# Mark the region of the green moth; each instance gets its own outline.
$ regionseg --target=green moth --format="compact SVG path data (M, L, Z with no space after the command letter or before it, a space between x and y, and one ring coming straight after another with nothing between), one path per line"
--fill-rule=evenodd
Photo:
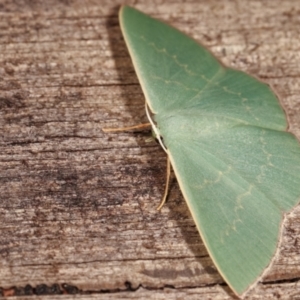
M213 261L223 278L237 295L243 295L259 278L270 264L275 254L281 233L281 227L284 215L298 203L300 196L300 145L292 134L287 132L287 120L276 96L267 85L244 73L224 66L207 50L195 41L177 30L134 9L124 5L120 11L121 28L149 108L153 114L155 132L163 138L163 142L185 199L201 236Z

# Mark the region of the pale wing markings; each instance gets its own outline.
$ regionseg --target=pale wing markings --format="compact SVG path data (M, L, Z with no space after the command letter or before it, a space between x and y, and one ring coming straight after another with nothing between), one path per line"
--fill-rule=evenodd
M266 168L270 167L270 168L274 167L273 163L271 162L271 158L273 155L266 150L266 146L267 144L264 139L263 136L267 132L264 130L262 130L262 135L259 139L259 141L262 146L262 151L266 156L267 162L266 164L262 164L260 168L261 173L256 178L259 183L262 183L262 178L264 178L265 174L265 172Z
M278 170L289 175L289 170L282 168L279 167L271 161L271 157L276 158L278 161L281 157L283 159L287 159L290 157L281 155L275 155L268 152L265 147L267 144L262 136L259 139L256 139L261 142L262 146L261 151L266 155L267 161L266 163L260 166L260 172L261 173L256 176L256 181L259 183L263 177L264 176L265 168L273 168ZM264 194L264 195L273 205L277 207L278 203L262 192L263 191L258 190L259 192ZM201 147L202 151L203 151L207 152L214 156L214 152L212 151L207 151L207 144L206 146L206 151L204 147ZM226 158L225 160L220 156L216 156L218 158L225 162L226 162ZM199 141L194 139L192 139L194 143L199 143ZM300 171L297 177L298 178L300 179ZM263 135L265 134L265 130L262 130ZM270 129L269 130L276 131L278 130ZM242 175L239 175L243 178L247 181ZM249 182L250 186L251 185L253 184ZM254 127L258 127L260 126L256 126Z
M153 79L162 81L166 84L174 84L179 86L186 90L194 91L196 92L200 92L201 90L194 88L187 87L187 86L182 83L178 81L171 80L165 79L156 75L152 75L151 73L151 78L153 78Z
M241 194L236 197L236 204L234 208L235 215L235 219L229 224L227 225L222 234L221 237L221 238L223 241L222 236L223 235L229 236L232 231L238 232L236 226L238 222L242 223L242 221L239 214L239 210L245 209L244 208L242 204L244 198L251 195L252 190L255 186L253 184L249 184L249 186L248 190Z
M236 172L244 181L248 183L249 187L248 186L248 190L241 194L236 196L235 202L236 204L234 208L235 214L236 214L236 218L230 223L232 224L227 225L222 234L223 235L224 234L228 236L230 231L232 230L236 231L236 225L238 222L242 222L239 216L238 211L243 208L242 203L242 199L251 194L252 189L256 186L254 184L250 183L242 176ZM233 169L231 165L229 165L225 171L221 171L215 168L217 171L217 175L215 180L210 180L204 179L202 183L203 184L197 185L193 184L193 185L189 184L190 187L199 190L199 191L210 185L213 185L219 182L221 179L223 177L230 174ZM193 148L188 150L195 152ZM229 176L227 178L232 181ZM211 167L213 167L212 164Z
M181 68L190 76L200 77L201 78L207 82L206 86L203 88L205 89L207 85L211 84L216 86L222 89L226 92L237 96L242 100L241 102L247 112L257 121L259 120L251 111L251 107L245 104L249 99L241 96L241 93L232 90L226 86L223 86L218 83L214 82L214 78L221 68L219 68L217 72L210 79L206 77L206 76L202 74L196 73L190 70L188 65L180 62L177 57L176 55L173 55L169 53L166 49L167 48L161 48L161 49L156 46L154 42L149 41L143 36L137 36L135 37L139 38L145 42L156 51L165 55L171 58L175 63L177 65ZM188 100L189 101L197 96L194 96L194 97ZM197 89L190 89L196 91L197 91ZM197 92L201 94L201 90ZM166 80L162 78L161 78L161 80ZM170 84L173 81L169 81Z
M158 48L155 44L154 42L149 41L143 36L136 36L148 44L148 46L152 47L156 52L165 54L167 56L171 58L175 63L177 65L187 73L188 75L193 76L199 77L199 76L204 80L208 82L209 82L209 77L208 79L205 75L201 74L194 73L193 71L189 70L189 66L186 64L180 63L176 55L173 55L169 53L166 49L167 48Z
M235 169L235 173L246 182L248 183L248 189L241 194L236 196L235 201L235 205L234 209L235 213L235 218L231 223L227 225L225 229L220 231L220 238L222 243L224 243L224 238L230 234L230 232L237 231L237 223L243 223L238 212L239 210L243 209L242 204L244 198L252 194L252 190L257 186L252 182L250 182L236 171ZM223 176L231 173L234 169L230 166L223 172L217 169L212 165L210 167L217 170L218 177L213 181L204 180L201 186L193 185L189 185L190 187L199 189L203 189L207 185L219 182ZM257 190L257 192L263 195L267 199L276 207L277 207L276 203L275 203L266 195L260 190ZM218 201L218 206L222 209L222 205L221 201ZM197 152L195 149L189 149L189 151ZM232 181L232 179L227 176L228 180ZM223 211L223 214L226 218L226 215ZM207 152L203 148L202 151ZM209 152L210 155L214 153ZM264 244L263 240L260 241Z
M198 185L200 184L190 185L190 186L200 191L201 190L207 186L216 184L216 183L220 181L223 176L230 173L232 168L233 167L229 165L227 169L228 170L222 171L218 171L217 174L218 174L216 179L214 180L210 180L204 179L202 184Z

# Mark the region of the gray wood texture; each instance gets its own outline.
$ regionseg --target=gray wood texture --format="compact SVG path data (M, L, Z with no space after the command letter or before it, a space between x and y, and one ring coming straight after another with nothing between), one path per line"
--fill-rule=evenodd
M160 212L156 211L164 190L166 165L165 153L156 142L149 142L150 130L104 134L101 128L128 126L147 122L144 110L144 98L121 34L117 14L120 4L127 3L182 30L206 46L225 64L245 71L271 84L279 95L287 112L291 130L300 139L300 18L300 2L292 0L245 1L181 1L177 0L109 1L84 0L14 1L0 0L0 255L0 284L2 296L12 299L167 299L236 299L216 270L200 238L175 179L171 183L168 201ZM268 272L245 299L300 299L300 205L294 209L285 222L278 255Z

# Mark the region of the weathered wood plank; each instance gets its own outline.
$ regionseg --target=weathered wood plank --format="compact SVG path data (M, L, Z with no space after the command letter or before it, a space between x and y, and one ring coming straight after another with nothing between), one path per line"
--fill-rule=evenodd
M125 126L145 122L143 97L119 28L117 10L122 1L73 1L0 1L0 269L0 286L8 291L10 287L40 286L67 283L78 288L80 299L107 299L108 291L111 299L129 298L170 299L232 299L232 294L223 282L209 258L174 179L172 183L168 202L160 212L155 211L164 189L166 157L158 144L146 142L151 132L139 132L108 134L102 132L102 127ZM136 7L173 25L192 36L209 48L226 64L249 72L273 85L280 96L288 113L291 129L300 139L300 85L299 22L300 4L296 1L216 1L144 1L137 2ZM300 274L300 206L287 219L278 257L260 284L249 293L248 299L297 299ZM21 299L76 299L74 295L65 294L57 296L28 296Z

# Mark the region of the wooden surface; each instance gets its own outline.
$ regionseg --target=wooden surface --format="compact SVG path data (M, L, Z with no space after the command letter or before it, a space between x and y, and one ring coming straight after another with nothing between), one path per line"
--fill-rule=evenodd
M100 128L129 126L145 122L144 98L120 32L117 14L121 1L58 1L16 1L0 0L0 266L0 283L2 295L15 299L202 299L236 299L217 272L204 247L174 178L172 182L168 202L160 212L155 211L163 192L165 180L166 157L159 145L148 140L151 131L110 134L104 134ZM291 129L300 139L300 38L300 2L292 0L254 1L180 1L126 1L150 15L166 21L200 41L226 64L246 71L272 84L279 95L288 114ZM300 205L286 220L278 257L260 283L248 294L247 299L300 299Z

